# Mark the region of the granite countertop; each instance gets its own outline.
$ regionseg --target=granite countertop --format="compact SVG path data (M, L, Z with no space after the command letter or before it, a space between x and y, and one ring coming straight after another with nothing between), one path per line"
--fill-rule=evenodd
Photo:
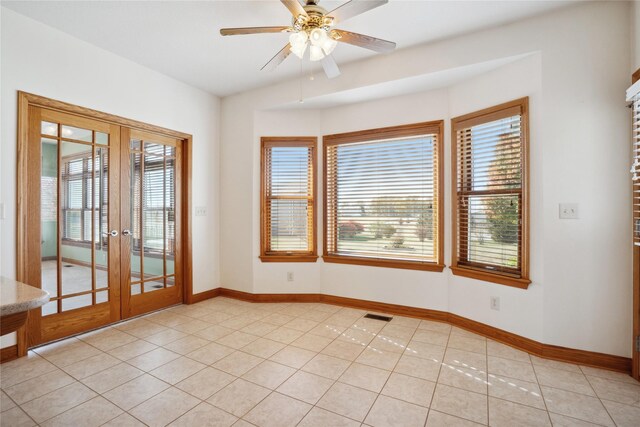
M8 278L0 277L0 316L4 316L33 309L45 305L49 300L49 296L48 292L42 290Z

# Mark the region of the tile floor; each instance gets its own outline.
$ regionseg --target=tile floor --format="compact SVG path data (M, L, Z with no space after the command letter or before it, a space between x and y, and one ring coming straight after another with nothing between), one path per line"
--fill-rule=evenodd
M192 306L179 306L107 328L36 349L28 357L3 364L0 369L1 407L0 422L1 426L253 426L268 427L393 426L594 426L640 426L640 384L623 374L541 359L449 325L396 316L390 323L363 318L364 311L322 304L253 304L218 297Z

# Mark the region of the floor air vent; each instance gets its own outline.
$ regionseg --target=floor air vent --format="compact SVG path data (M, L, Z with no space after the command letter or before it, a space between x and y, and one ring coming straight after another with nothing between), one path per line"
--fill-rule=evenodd
M369 313L364 316L366 318L384 321L387 322L391 321L392 319L392 317L379 315Z

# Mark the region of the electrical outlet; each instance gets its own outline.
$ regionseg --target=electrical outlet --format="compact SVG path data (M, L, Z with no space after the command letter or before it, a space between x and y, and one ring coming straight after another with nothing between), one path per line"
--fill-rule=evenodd
M294 281L294 273L292 272L287 272L287 281L292 282Z
M197 206L196 208L195 206L195 216L206 216L206 207L201 206Z
M559 215L560 219L578 219L578 203L561 203L559 206Z
M490 308L493 310L500 311L500 298L498 297L491 297L490 300Z

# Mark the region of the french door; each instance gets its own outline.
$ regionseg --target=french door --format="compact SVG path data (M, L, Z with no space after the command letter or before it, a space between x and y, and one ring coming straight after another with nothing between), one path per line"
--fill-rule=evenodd
M30 314L27 333L27 346L36 345L109 324L119 320L182 302L181 223L182 140L38 106L29 106L27 158L29 163L25 198L29 200L27 222L30 233L27 246L29 262L28 283L48 291L51 297L50 302Z

